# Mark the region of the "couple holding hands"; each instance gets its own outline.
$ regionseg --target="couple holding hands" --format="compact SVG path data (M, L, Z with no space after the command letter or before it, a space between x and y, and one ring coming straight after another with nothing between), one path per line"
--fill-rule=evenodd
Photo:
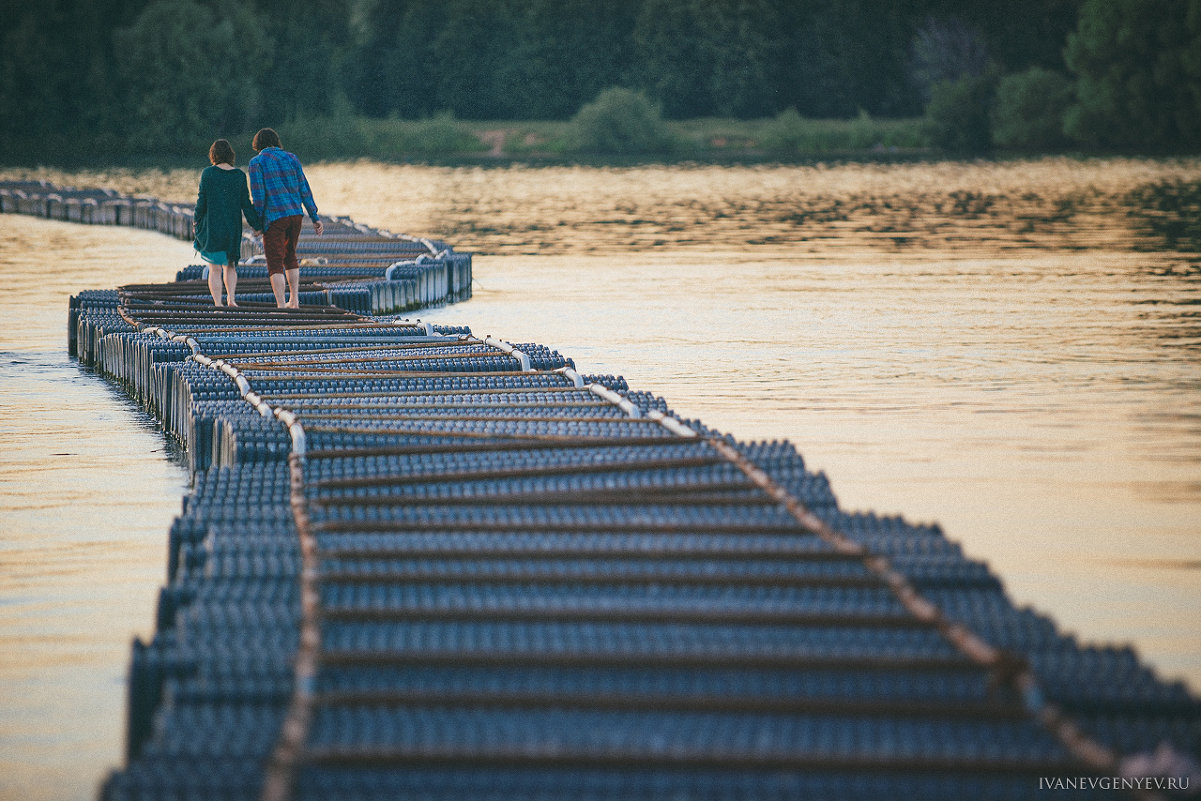
M282 149L279 135L272 128L263 128L255 134L251 146L257 154L249 162L249 192L246 174L234 166L235 153L227 139L217 139L209 149L210 166L202 172L194 216L195 248L210 266L208 284L215 306L222 306L222 278L230 307L235 306L236 268L241 252L242 216L257 233L261 232L271 288L278 308L299 308L299 266L296 250L305 211L311 217L317 236L324 232L308 181L296 156ZM289 295L285 301L285 276Z

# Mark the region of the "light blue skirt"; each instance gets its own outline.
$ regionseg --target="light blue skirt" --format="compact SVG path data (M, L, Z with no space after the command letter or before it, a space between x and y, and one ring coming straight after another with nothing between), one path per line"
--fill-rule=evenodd
M200 251L198 250L197 252L203 260L210 264L217 265L226 265L228 261L228 254L224 252L212 252Z

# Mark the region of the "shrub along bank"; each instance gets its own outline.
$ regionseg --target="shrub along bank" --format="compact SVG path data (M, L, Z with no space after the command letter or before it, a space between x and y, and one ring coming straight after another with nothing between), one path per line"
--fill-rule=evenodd
M923 154L928 151L927 131L922 119L876 120L864 115L852 120L812 120L789 111L772 118L752 120L713 118L677 121L663 119L656 106L639 94L620 90L604 94L568 121L467 121L444 115L422 120L380 119L350 117L298 120L279 129L288 146L308 160L334 160L366 158L384 161L539 160L554 161L607 158L664 161L703 160L799 160L814 158ZM240 138L249 141L251 133Z

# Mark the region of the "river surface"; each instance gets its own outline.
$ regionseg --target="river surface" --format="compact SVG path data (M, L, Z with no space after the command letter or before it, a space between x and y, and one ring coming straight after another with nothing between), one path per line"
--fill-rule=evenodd
M365 163L309 165L307 171L321 210L392 230L437 237L476 254L474 298L421 316L514 341L544 343L573 358L582 372L621 374L633 388L662 394L676 412L745 439L789 439L813 469L826 471L842 506L937 523L971 555L992 565L1017 603L1034 606L1089 643L1132 643L1161 676L1201 689L1201 161L1047 159L1015 162L872 165L600 168L568 167L443 168ZM155 593L164 576L166 532L189 480L170 444L119 391L66 357L66 298L79 290L169 279L194 258L189 245L157 234L2 216L0 220L0 382L0 798L85 799L121 757L129 639L152 634ZM202 162L193 171L0 172L192 202Z

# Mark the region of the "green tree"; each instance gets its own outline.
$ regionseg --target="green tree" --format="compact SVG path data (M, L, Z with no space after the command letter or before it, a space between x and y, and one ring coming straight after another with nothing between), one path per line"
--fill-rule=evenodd
M663 119L660 108L642 93L624 88L611 88L604 91L592 102L583 106L573 119L576 146L581 152L624 155L663 152L671 146L671 137Z
M927 102L935 85L945 82L954 82L965 76L982 75L989 65L988 48L980 32L957 17L947 19L929 18L915 33L912 45L915 81Z
M4 55L0 70L0 127L10 136L32 138L36 133L51 130L61 121L61 112L56 106L56 78L53 61L46 56L53 52L48 34L40 28L36 12L26 9L0 40Z
M642 0L608 0L604 3L587 0L527 0L518 13L518 41L512 53L513 67L505 72L506 90L512 92L521 116L539 119L567 119L606 87L626 84L631 77L634 25Z
M435 41L447 23L448 10L446 0L376 0L367 5L360 21L355 25L345 73L347 91L357 111L373 117L397 116L413 119L427 116L442 107L437 88L440 57Z
M1008 0L1002 5L993 0L977 0L970 3L957 3L967 19L983 36L990 58L1008 73L1018 73L1031 66L1039 66L1053 71L1064 72L1063 49L1068 34L1076 27L1078 10L1083 0Z
M780 31L780 20L772 4L764 0L733 0L716 4L712 18L713 27L708 40L709 54L713 60L713 72L710 83L714 109L720 116L761 117L777 110L775 88L779 84L781 55L786 45Z
M434 51L437 62L432 72L439 101L438 110L450 110L456 117L468 119L508 119L523 116L512 94L506 91L506 78L512 71L511 51L515 45L517 34L512 0L449 0L446 4L446 21L444 26L434 34Z
M345 104L346 85L345 66L350 46L350 17L345 0L258 0L254 5L258 19L268 24L259 26L269 40L265 52L242 52L239 61L254 74L261 75L260 112L267 119L290 120L300 115L308 116L326 114Z
M178 152L220 135L244 131L258 122L262 67L271 57L257 17L247 7L229 3L220 15L192 0L156 0L127 28L118 29L114 35L118 77L124 90L124 104L130 132L160 148L171 148Z
M968 155L986 153L991 147L990 109L993 103L996 81L989 72L978 76L965 76L953 81L945 81L935 84L926 113L926 123L932 144L951 153Z
M1077 76L1076 103L1068 110L1065 123L1068 134L1083 143L1120 148L1149 148L1157 150L1187 150L1201 145L1201 0L1088 0L1082 8L1077 29L1068 38L1065 54L1068 65Z
M677 118L716 115L727 116L759 116L776 110L773 87L777 85L778 64L783 41L773 5L763 0L644 0L634 32L638 83L662 104L667 117Z
M916 26L917 6L924 7L926 3L898 3L893 0L807 0L801 3L779 0L788 40L784 58L786 74L779 88L779 108L794 107L805 118L854 118L863 110L876 117L919 114L922 104L909 76L909 44Z
M67 147L76 158L93 145L98 152L108 152L115 138L106 134L119 115L115 108L117 82L112 75L112 34L116 20L131 18L142 5L138 0L44 0L0 15L0 129L9 137L10 147L17 145L31 152ZM79 139L82 132L88 133L86 139Z
M1004 76L998 83L996 101L992 118L992 134L995 144L1004 148L1029 151L1053 150L1063 147L1067 142L1063 129L1064 115L1073 95L1072 82L1062 74L1038 67L1033 67L1021 73Z

